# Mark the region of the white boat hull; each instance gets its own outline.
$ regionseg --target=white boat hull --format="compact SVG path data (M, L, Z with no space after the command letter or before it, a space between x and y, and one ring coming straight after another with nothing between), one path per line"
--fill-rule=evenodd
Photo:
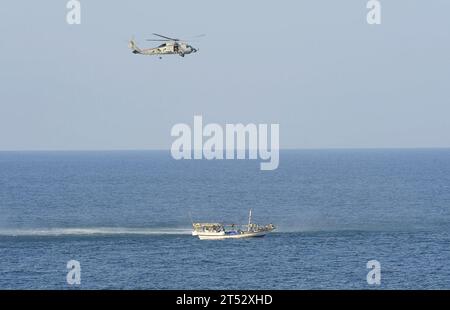
M261 237L265 236L267 232L265 231L263 232L245 232L237 234L233 234L215 233L199 233L195 234L199 237L200 240L214 240L233 239L250 238L257 237Z

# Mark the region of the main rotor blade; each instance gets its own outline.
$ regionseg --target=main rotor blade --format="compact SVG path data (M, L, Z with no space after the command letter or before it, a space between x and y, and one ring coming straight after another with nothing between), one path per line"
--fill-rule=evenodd
M172 40L164 39L146 39L146 41L162 41L167 42Z
M204 37L207 35L205 34L198 34L200 35L193 36L193 38L197 38Z
M169 40L175 41L179 41L179 39L175 39L165 36L155 33L152 34Z

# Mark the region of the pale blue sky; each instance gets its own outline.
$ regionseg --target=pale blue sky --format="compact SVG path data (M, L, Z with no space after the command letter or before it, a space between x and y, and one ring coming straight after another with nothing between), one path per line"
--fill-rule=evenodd
M366 23L366 0L248 1L82 1L82 25L69 26L65 23L66 1L41 1L7 0L0 2L0 49L0 150L169 149L173 139L170 135L171 126L179 122L192 123L194 114L202 114L204 122L231 123L279 123L281 148L450 147L450 103L449 96L450 74L450 0L382 0L382 25L372 27ZM177 56L160 59L130 54L126 42L133 34L141 46L150 46L152 42L144 42L153 32L180 37L206 33L206 37L192 45L200 48L199 53L182 58Z

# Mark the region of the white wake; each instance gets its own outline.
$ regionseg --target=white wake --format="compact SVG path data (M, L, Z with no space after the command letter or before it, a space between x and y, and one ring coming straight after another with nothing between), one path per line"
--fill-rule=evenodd
M181 235L190 234L192 230L185 228L134 228L112 227L96 227L94 228L49 228L17 229L0 229L0 236L70 236L85 235L83 236L92 235Z

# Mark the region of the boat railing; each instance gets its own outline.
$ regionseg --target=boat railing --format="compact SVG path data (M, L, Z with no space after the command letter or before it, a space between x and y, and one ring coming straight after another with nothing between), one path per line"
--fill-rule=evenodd
M269 230L273 230L274 228L273 224L263 225L259 225L254 223L248 224L230 224L208 223L194 223L193 225L194 231L201 232L210 231L208 232L214 231L218 232L223 231L250 231Z

